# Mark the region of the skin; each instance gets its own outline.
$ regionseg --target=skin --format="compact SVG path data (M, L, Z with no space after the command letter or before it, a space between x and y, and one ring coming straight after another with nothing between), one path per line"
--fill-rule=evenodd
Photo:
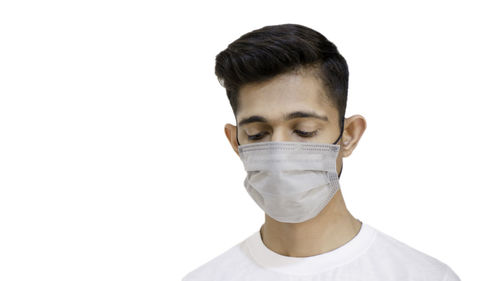
M255 115L263 116L268 122L256 122L238 126L238 138L241 144L253 143L267 141L283 141L333 143L340 134L340 129L337 109L328 102L323 85L315 73L314 69L303 68L297 71L282 74L263 82L247 84L240 88L239 106L236 118L238 124L243 119ZM315 217L307 221L299 223L285 223L274 220L266 214L265 221L260 230L261 238L266 247L280 255L294 257L307 257L317 255L331 251L345 244L357 235L361 227L361 222L353 216L347 209L340 188L324 209ZM345 119L343 136L339 142L340 150L337 160L337 173L339 173L343 157L348 157L356 147L366 127L366 120L360 115L354 115ZM320 115L327 116L328 121L321 120L309 117L284 120L283 116L294 111L312 111ZM229 123L224 126L225 134L232 148L238 156L237 127ZM295 130L307 132L318 130L317 134L307 137ZM250 140L248 135L255 135L263 132L262 138L258 140Z

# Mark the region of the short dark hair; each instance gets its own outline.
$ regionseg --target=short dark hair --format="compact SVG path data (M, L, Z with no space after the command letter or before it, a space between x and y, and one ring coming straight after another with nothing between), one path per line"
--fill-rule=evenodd
M215 73L221 84L225 87L235 118L238 108L238 92L241 87L248 83L265 81L279 74L297 70L303 67L314 66L318 71L319 76L327 90L328 101L339 110L339 123L343 120L347 101L348 83L348 67L345 59L338 51L336 46L320 33L310 28L297 24L282 24L266 26L243 35L216 56Z

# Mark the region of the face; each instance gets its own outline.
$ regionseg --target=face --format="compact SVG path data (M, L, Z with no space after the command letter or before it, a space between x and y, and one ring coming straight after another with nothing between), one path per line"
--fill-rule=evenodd
M340 127L337 110L328 100L322 83L311 70L300 70L302 71L283 74L264 82L247 84L240 88L239 101L239 106L236 118L238 125L236 132L236 126L226 123L225 132L235 152L238 153L238 146L236 138L236 134L241 145L260 142L275 141L309 142L324 143L333 143L340 136ZM357 115L345 120L343 137L337 144L341 144L341 152L339 156L347 156L351 151L342 151L342 147L352 150L359 139L364 130L365 124L363 117Z

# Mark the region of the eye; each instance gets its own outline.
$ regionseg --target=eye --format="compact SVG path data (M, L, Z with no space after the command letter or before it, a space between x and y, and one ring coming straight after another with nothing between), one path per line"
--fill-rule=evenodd
M297 130L294 131L300 136L303 137L312 137L316 135L318 131L319 130L311 131L313 132L308 132Z
M266 133L267 135L267 132L261 132L255 135L249 135L248 138L250 140L258 140L262 138Z

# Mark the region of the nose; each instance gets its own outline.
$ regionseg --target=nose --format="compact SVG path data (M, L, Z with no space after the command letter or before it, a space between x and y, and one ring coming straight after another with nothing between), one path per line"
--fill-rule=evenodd
M291 137L290 136L284 128L278 128L274 129L272 134L271 141L291 141Z

